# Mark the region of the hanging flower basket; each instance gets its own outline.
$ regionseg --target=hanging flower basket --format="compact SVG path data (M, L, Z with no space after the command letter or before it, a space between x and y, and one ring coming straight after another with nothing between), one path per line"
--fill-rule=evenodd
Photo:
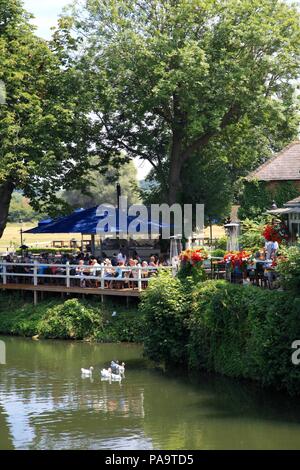
M264 230L262 234L267 241L277 242L280 244L284 241L288 241L289 239L289 234L287 226L282 222L275 224L269 224L264 227Z

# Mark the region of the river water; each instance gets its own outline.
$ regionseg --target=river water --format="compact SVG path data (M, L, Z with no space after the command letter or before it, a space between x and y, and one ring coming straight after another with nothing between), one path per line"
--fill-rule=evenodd
M78 342L52 341L34 341L22 338L0 337L6 347L6 365L0 365L0 449L164 449L300 449L300 401L283 395L264 391L255 386L217 377L200 376L189 378L173 370L166 374L150 365L142 356L142 346L129 344L90 344ZM126 362L126 376L122 383L109 383L101 380L98 370L109 363L113 358ZM81 378L80 367L95 366L93 380Z

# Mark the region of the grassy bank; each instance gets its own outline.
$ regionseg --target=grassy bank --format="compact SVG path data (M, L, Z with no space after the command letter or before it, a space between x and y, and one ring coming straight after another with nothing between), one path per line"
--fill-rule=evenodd
M224 281L208 281L196 284L190 279L171 278L167 273L151 281L150 286L144 294L140 308L146 320L145 352L154 361L163 361L167 364L180 364L193 370L202 370L215 372L231 377L255 380L263 385L287 391L291 394L300 395L300 366L292 364L292 343L300 338L300 292L280 292L230 284Z
M33 337L32 336L38 335L43 338L72 339L103 342L142 342L144 337L144 323L142 315L136 308L128 309L121 305L107 304L103 305L98 302L86 301L75 299L65 300L49 300L41 302L34 308L32 301L25 301L20 296L1 293L0 298L0 333Z

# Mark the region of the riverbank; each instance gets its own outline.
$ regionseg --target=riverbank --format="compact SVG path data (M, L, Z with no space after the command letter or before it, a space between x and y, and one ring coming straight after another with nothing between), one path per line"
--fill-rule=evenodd
M148 357L158 362L164 362L168 365L181 365L195 371L203 370L241 379L249 379L267 387L286 391L292 395L300 395L300 366L292 363L292 343L300 338L300 293L290 291L286 292L272 291L251 286L236 285L223 281L194 282L191 277L185 278L173 278L165 273L153 280L143 295L140 310L145 317L147 335L144 342L145 352Z
M32 300L25 300L19 294L1 293L0 298L0 333L5 334L31 337L36 336L47 339L68 339L101 342L142 342L144 338L144 323L142 314L135 307L127 308L121 304L116 305L109 302L102 304L98 301L88 301L74 298L64 301L60 299L50 299L41 301L35 308L32 304Z
M144 343L144 352L148 358L169 368L181 366L192 371L203 371L216 373L229 377L254 381L266 387L285 391L292 395L300 395L300 366L292 363L292 343L300 338L300 295L294 291L283 292L260 289L256 287L235 285L222 281L197 282L190 278L173 277L168 273L162 273L157 277L152 279L148 288L143 294L140 305L129 309L121 304L104 303L76 299L62 300L45 300L34 308L30 299L26 301L21 296L4 293L0 295L0 333L5 334L55 339L74 339L95 342L131 342Z

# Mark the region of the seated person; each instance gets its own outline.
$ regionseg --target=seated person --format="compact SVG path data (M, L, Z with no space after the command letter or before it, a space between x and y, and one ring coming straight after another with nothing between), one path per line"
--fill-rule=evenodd
M85 287L86 283L85 284L85 279L83 279L84 274L85 274L86 267L84 264L84 260L81 259L79 262L79 263L75 270L76 275L74 276L82 278L80 280L80 287Z
M120 282L121 279L123 279L123 275L124 271L125 270L121 269L125 267L125 263L123 261L119 261L118 264L118 265L115 269L115 274L114 276L117 281L116 280L116 284L115 282L116 288L122 288L123 286L123 282Z

